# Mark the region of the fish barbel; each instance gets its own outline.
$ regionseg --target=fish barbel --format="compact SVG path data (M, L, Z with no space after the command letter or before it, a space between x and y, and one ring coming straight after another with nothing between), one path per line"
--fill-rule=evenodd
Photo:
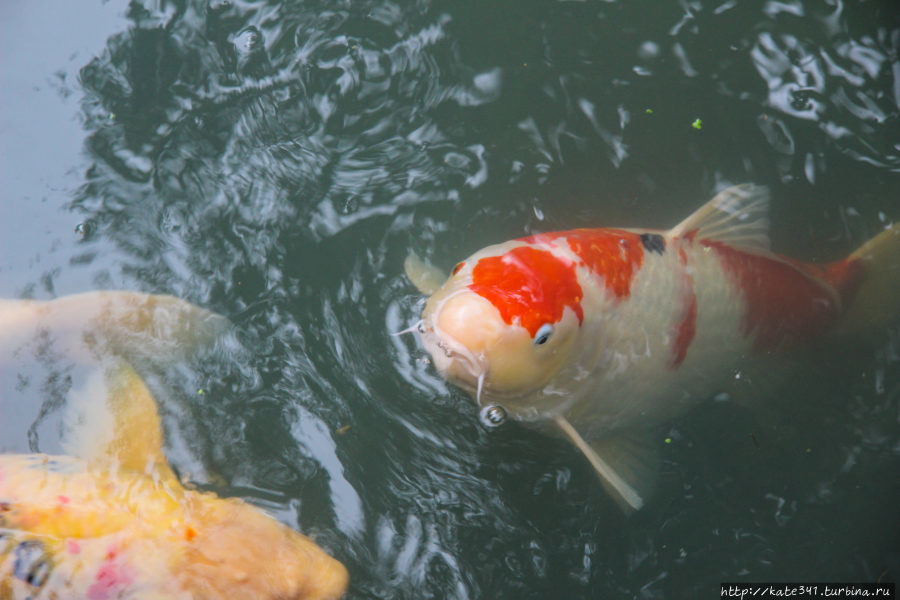
M628 510L642 507L653 480L653 449L637 432L686 411L699 401L724 390L748 357L772 356L829 331L858 329L865 324L886 322L900 312L900 227L889 227L845 259L821 265L806 263L772 253L769 247L768 224L769 193L766 187L745 184L724 190L671 230L599 228L542 233L484 248L457 264L447 279L411 254L405 264L407 275L428 298L416 328L440 375L471 393L482 407L500 406L512 419L566 436L587 456L611 496Z
M9 600L32 598L101 600L122 599L338 599L347 587L346 568L306 537L244 501L183 487L163 455L161 427L155 401L139 375L124 358L149 358L162 351L168 359L181 357L196 344L212 341L229 324L225 318L172 297L118 292L92 292L45 302L3 300L0 304L0 362L60 356L91 367L85 385L69 394L80 419L65 446L74 455L0 454L0 599Z

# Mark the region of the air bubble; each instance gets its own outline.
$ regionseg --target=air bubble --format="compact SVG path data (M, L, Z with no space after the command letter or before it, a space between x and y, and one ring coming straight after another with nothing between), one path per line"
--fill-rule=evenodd
M499 405L494 404L483 407L480 412L479 417L484 425L489 428L495 428L501 426L505 421L507 417L506 409Z
M638 57L644 60L648 60L656 58L659 54L660 50L657 43L650 41L645 41L638 47Z
M244 55L249 54L260 49L263 44L264 39L262 33L255 27L251 26L244 29L237 34L234 40L234 45L240 55Z
M93 225L89 222L81 222L76 225L74 229L75 234L84 239L89 238L93 232Z

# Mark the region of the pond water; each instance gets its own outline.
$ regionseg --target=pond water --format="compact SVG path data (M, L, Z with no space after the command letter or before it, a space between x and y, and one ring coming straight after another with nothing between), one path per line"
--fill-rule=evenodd
M772 234L774 249L809 261L842 257L900 215L900 17L892 0L618 2L506 0L122 2L6 0L0 8L0 296L46 299L95 288L172 294L225 315L237 325L235 339L187 363L146 372L165 415L168 457L185 481L246 499L313 537L351 571L350 598L710 598L724 580L896 580L900 567L900 329L896 325L860 339L830 339L789 360L793 375L776 386L765 373L746 384L765 408L713 401L657 428L663 462L657 491L645 509L626 518L605 494L587 462L570 445L511 424L488 431L467 395L445 384L429 366L415 338L388 335L415 323L423 300L402 273L410 249L445 268L485 245L540 231L589 226L671 227L725 185L751 181L773 189ZM57 451L59 403L46 387L19 385L3 371L0 451Z

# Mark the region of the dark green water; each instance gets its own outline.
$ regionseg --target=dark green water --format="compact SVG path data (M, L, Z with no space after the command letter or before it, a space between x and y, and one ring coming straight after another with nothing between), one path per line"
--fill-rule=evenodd
M803 259L839 258L900 215L900 11L894 1L647 2L430 1L390 2L33 2L6 0L0 12L0 296L46 298L93 289L121 288L176 295L229 316L237 324L237 338L188 364L148 375L166 416L169 457L185 478L221 493L245 497L314 537L351 570L350 598L715 598L722 580L894 580L900 567L900 327L857 340L831 340L797 358L797 376L777 388L762 379L746 383L767 405L764 411L712 402L658 429L664 460L658 491L646 509L626 520L606 497L587 463L570 446L511 425L490 432L480 425L472 403L429 370L414 339L388 336L415 321L422 301L402 274L402 260L411 248L445 268L483 245L538 231L585 226L672 226L725 184L751 181L773 187L773 246ZM54 450L59 442L53 393L7 379L0 387L0 451Z

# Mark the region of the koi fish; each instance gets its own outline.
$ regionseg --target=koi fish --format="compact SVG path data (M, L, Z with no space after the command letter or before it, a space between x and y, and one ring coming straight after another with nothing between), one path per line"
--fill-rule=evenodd
M748 184L727 188L671 230L597 228L542 233L484 248L456 265L449 279L411 254L404 265L409 278L428 299L419 322L407 331L417 331L439 374L472 394L491 420L508 416L525 424L560 434L572 441L596 469L607 492L627 511L642 508L653 482L653 447L638 432L686 410L725 389L749 356L772 356L829 331L851 331L867 323L887 322L900 311L900 227L889 227L844 259L817 266L772 253L768 245L768 189Z
M184 356L185 350L210 342L229 328L229 321L222 316L169 295L153 295L123 291L95 291L64 296L48 301L0 299L0 361L7 363L12 357L49 351L82 364L94 364L111 355L120 356L134 363L157 360L171 361Z
M166 599L189 598L332 599L341 597L347 585L347 569L307 538L242 500L184 488L163 455L161 427L154 398L133 368L122 357L178 346L181 354L192 344L210 341L228 323L224 318L174 298L117 292L97 292L41 303L5 301L0 305L2 360L44 345L28 336L34 333L73 360L92 366L84 385L72 394L73 414L87 418L75 423L67 446L78 456L53 456L42 454L0 454L0 598Z

